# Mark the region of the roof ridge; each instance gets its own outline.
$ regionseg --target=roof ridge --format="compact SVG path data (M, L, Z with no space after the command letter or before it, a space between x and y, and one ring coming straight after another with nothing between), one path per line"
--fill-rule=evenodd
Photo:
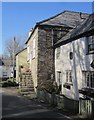
M54 18L66 12L74 13L78 13L81 14L79 13L89 15L88 13L79 12L68 10L64 10L64 11L57 14L53 16L48 18L48 19L43 20L39 22L36 22L36 25L38 25L49 20Z
M85 13L78 11L80 12L69 10L65 10L65 12L69 12L76 13L80 13L89 15L89 13Z
M49 17L49 18L36 23L38 25L49 20L54 18L60 15L66 11L62 11L64 12L61 12L51 17Z
M18 52L17 51L16 56L20 53L26 49L28 48L26 47L24 48Z

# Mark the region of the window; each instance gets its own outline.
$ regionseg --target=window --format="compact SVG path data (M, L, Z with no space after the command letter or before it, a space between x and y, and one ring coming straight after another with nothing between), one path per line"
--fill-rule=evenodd
M7 72L3 72L3 77L6 77L7 76Z
M86 86L90 88L94 88L94 71L86 71L85 73L84 71L85 77Z
M56 57L57 59L60 58L60 47L58 47L56 53Z
M73 58L73 52L70 52L69 55L71 61Z
M32 55L32 59L35 58L35 39L33 39L33 48Z
M88 53L94 53L94 35L92 36L87 37L88 50Z
M63 85L63 87L68 88L66 89L71 89L72 84L73 86L72 81L72 71L71 70L67 70L66 73L66 81Z
M72 71L71 70L67 70L66 73L66 81L67 83L71 83L72 81Z
M28 52L30 52L29 48L30 49L28 44L27 49L27 56L28 54L27 58L28 56L27 60L31 59L30 58L30 53Z

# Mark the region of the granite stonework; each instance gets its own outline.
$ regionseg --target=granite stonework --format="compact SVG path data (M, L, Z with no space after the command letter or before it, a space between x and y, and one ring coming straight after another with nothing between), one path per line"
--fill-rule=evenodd
M38 30L38 81L52 79L54 80L54 75L55 77L54 70L54 49L52 47L53 38L52 34L51 29L47 29L46 31L46 29L42 27L41 29L41 26Z
M38 26L35 30L27 44L30 48L29 48L31 52L32 53L28 53L30 54L34 53L32 52L33 46L33 40L35 40L35 57L33 58L32 59L30 55L30 57L29 64L32 76L32 77L34 84L34 88L36 92L36 88L41 81L45 81L50 79L51 80L55 80L55 66L54 59L55 55L54 51L55 51L53 47L53 44L56 40L56 36L54 36L60 32L60 33L62 32L57 30L61 28L59 27L60 28L56 27L40 26Z
M39 100L48 104L52 106L55 106L59 109L68 110L74 113L75 114L79 113L79 101L78 101L71 99L68 98L62 95L59 95L54 93L50 93L45 90L38 90L37 92L37 96Z

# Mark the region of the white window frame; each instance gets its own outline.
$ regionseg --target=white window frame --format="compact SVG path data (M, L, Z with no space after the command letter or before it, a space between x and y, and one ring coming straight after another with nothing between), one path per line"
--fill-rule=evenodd
M94 71L86 71L84 72L85 76L85 80L86 86L88 88L93 88L94 90ZM91 76L92 76L93 77L91 77ZM92 81L91 79L92 78Z
M72 83L72 70L66 70L66 83Z
M87 43L87 53L89 54L94 53L94 35L92 36L86 37Z
M3 72L3 77L7 77L7 72Z

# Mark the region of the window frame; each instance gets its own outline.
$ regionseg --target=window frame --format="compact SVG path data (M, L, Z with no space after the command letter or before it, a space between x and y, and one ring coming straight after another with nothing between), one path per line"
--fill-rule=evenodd
M85 84L87 88L91 88L94 89L94 71L83 71L84 74L84 77L85 77ZM93 76L92 78L92 80L90 79L91 78L91 76ZM91 82L93 80L93 82ZM93 74L93 75L92 75Z
M72 70L66 70L66 83L72 83ZM71 79L70 80L70 78L71 78Z
M8 77L7 72L3 72L3 77L7 77L7 75Z
M93 54L94 52L94 35L86 37L87 50L87 54ZM90 51L90 46L93 46L91 50Z

